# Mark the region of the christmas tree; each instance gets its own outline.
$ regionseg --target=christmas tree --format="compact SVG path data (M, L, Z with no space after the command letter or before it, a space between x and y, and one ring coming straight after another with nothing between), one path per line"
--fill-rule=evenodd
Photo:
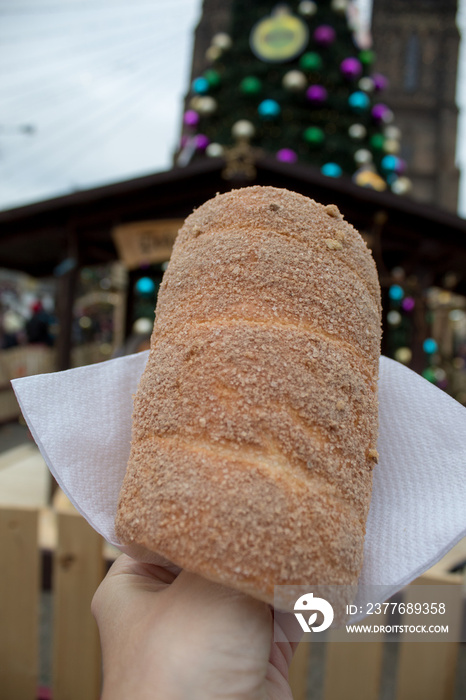
M224 156L236 145L274 155L279 161L308 163L330 177L350 176L358 184L382 191L388 189L400 194L409 191L410 181L402 175L406 164L398 157L401 133L393 123L394 115L382 99L381 93L386 86L386 79L370 70L375 57L367 37L359 31L354 3L349 0L305 0L278 5L274 2L249 3L244 0L236 0L233 5L231 34L215 34L206 56L209 65L204 72L193 80L184 119L184 128L177 161L180 166L195 158Z

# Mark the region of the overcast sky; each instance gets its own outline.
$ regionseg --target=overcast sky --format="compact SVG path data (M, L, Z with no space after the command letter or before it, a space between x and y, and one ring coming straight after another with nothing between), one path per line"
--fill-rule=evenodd
M0 209L5 209L75 191L168 169L179 137L183 97L189 80L194 29L200 17L202 0L50 0L0 0ZM463 177L461 189L461 214L466 217L466 186ZM464 118L460 123L459 143L466 142ZM459 165L466 164L466 152L460 147L458 151ZM366 17L370 0L360 0ZM458 92L458 106L463 107L461 96L466 90ZM460 84L466 83L460 69ZM463 11L458 23L465 24Z

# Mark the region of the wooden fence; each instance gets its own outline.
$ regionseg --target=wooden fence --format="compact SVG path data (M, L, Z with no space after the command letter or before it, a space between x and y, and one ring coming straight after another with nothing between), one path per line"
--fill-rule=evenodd
M92 596L104 574L105 564L103 541L82 517L73 512L53 513L57 535L53 556L53 664L51 697L55 700L98 700L101 681L101 668L98 632L90 610ZM36 508L0 507L0 560L2 569L0 577L0 700L37 700L39 655L38 612L40 603L42 554L39 545L39 516L44 515ZM449 700L454 699L457 656L460 645L455 643L410 643L399 643L397 652L398 662L395 700ZM321 697L325 700L376 700L380 698L381 674L384 640L347 643L330 642L324 645L326 649ZM309 675L315 644L301 643L294 657L290 674L294 700L305 700L319 697L312 691L313 679ZM448 575L448 582L461 585L461 575ZM434 575L435 582L445 582L445 577Z

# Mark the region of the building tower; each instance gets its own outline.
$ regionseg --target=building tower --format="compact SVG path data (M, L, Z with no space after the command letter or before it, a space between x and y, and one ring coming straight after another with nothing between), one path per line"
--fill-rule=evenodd
M459 174L455 162L458 110L455 99L460 34L456 25L457 0L373 0L372 28L373 44L377 56L375 68L389 78L389 86L385 93L386 99L396 115L396 123L403 133L401 157L408 163L407 174L413 184L410 196L419 201L437 205L453 212L457 209Z

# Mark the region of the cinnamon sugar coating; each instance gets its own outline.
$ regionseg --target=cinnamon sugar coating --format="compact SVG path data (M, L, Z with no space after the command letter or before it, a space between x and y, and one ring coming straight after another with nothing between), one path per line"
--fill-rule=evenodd
M344 220L335 205L324 206L288 190L256 186L217 195L189 216L179 233L159 293L149 359L135 398L131 455L121 492L116 521L117 534L122 542L140 544L183 567L273 603L274 584L356 584L361 569L366 518L369 509L378 430L377 374L380 349L380 291L374 260L358 232Z

